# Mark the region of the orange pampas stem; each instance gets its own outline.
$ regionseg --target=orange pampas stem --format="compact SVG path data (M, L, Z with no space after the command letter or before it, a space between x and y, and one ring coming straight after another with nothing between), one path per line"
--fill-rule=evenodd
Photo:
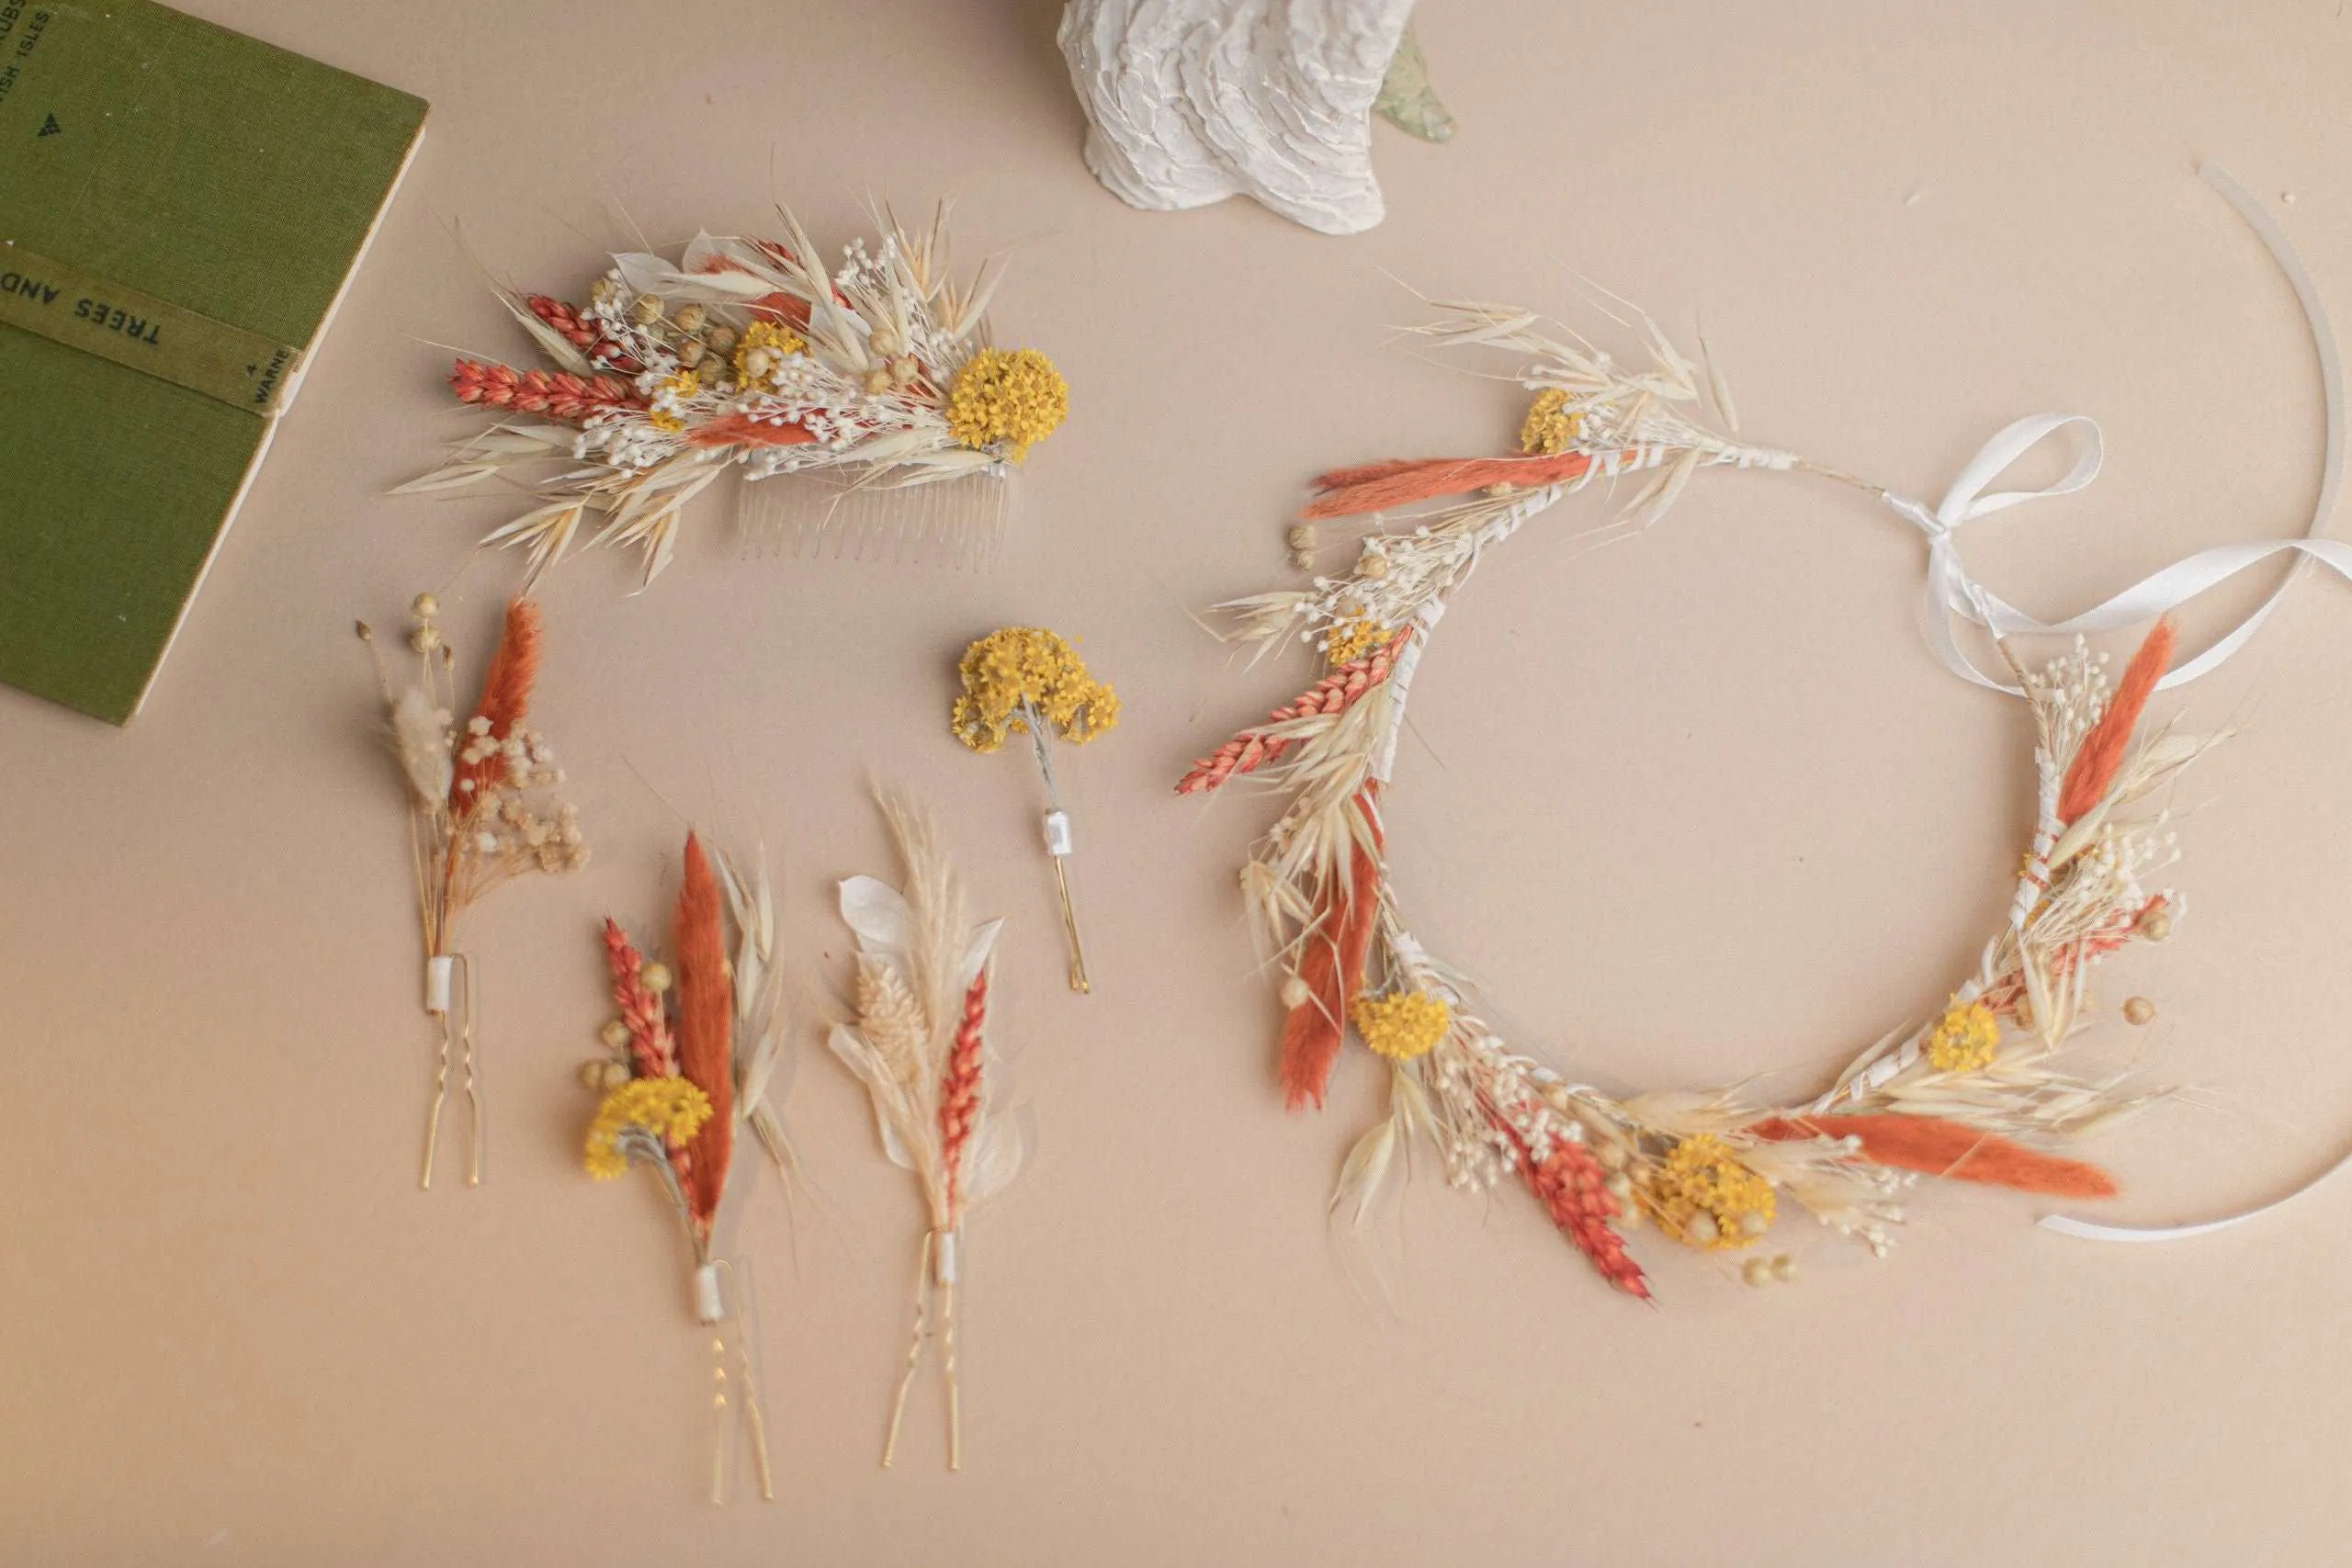
M538 607L530 598L518 597L509 602L502 638L488 671L475 717L487 721L486 738L503 742L526 716L541 655L541 626ZM455 769L449 799L452 815L462 819L478 800L488 796L483 785L503 776L508 770L507 759L495 751L471 761L459 761ZM469 734L459 744L469 747L475 739Z
M941 1084L939 1111L946 1204L952 1224L961 1213L961 1158L969 1141L979 1100L983 1036L990 976L985 964L966 993L961 1021L948 1055Z
M1317 926L1302 939L1305 949L1296 976L1309 995L1290 1010L1280 1041L1279 1077L1289 1110L1322 1106L1328 1078L1340 1049L1349 1004L1362 987L1363 969L1379 908L1381 832L1377 811L1377 784L1366 783L1353 801L1369 829L1370 845L1362 837L1353 838L1349 875L1342 881L1335 872L1328 881Z
M2058 808L2059 818L2070 824L2098 805L2120 769L2146 703L2168 666L2175 644L2175 632L2170 620L2159 620L2128 664L2101 718L2083 740L2064 779Z
M684 1174L690 1210L699 1231L707 1237L721 1197L730 1156L734 1116L731 1039L733 998L721 918L721 893L698 839L690 833L685 844L684 875L676 908L673 944L676 959L678 1072L703 1090L711 1104L711 1115L686 1149L692 1163Z
M1360 514L1465 492L1496 483L1537 487L1579 478L1590 468L1592 458L1585 453L1569 453L1552 457L1470 459L1398 460L1332 471L1317 479L1317 497L1296 513L1301 520L1317 521Z
M1858 1137L1861 1142L1860 1156L1876 1164L1955 1179L2064 1198L2102 1199L2116 1196L2119 1189L2105 1170L2088 1163L2043 1155L1996 1134L1938 1118L1888 1113L1768 1119L1751 1125L1745 1131L1767 1141L1793 1141L1817 1137Z

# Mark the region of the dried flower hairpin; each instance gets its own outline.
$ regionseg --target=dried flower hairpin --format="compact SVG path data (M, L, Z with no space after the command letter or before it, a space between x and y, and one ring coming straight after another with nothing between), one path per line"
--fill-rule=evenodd
M616 919L605 921L603 942L617 1015L601 1032L609 1055L591 1060L582 1069L583 1083L603 1095L585 1138L585 1168L598 1179L618 1178L634 1162L654 1170L675 1210L691 1248L696 1319L711 1332L714 1387L713 1500L725 1500L730 1383L747 1432L762 1496L773 1500L774 1489L751 1332L728 1287L736 1269L714 1243L733 1167L738 1124L748 1125L787 1177L794 1158L770 1093L784 1042L772 894L763 866L745 870L723 857L714 863L690 833L673 927L672 964L645 959ZM731 919L736 937L730 958L725 927ZM729 1325L732 1325L734 1373L729 1372Z
M1997 434L1935 510L1870 486L1929 539L1930 643L1955 673L2026 697L2035 726L2036 824L2007 916L1944 1009L1865 1050L1817 1097L1788 1107L1760 1104L1738 1089L1605 1096L1510 1049L1469 1008L1465 982L1410 935L1390 875L1384 818L1412 674L1440 618L1481 559L1555 502L1598 479L1646 468L1659 473L1633 503L1636 516L1657 516L1699 468L1726 466L1836 474L1712 429L1698 418L1699 372L1651 327L1649 364L1628 368L1589 344L1549 337L1523 312L1473 305L1430 331L1442 343L1514 350L1532 358L1520 457L1381 463L1325 475L1289 537L1296 560L1311 566L1321 521L1467 494L1392 525L1374 519L1347 575L1228 604L1236 637L1272 648L1296 635L1320 649L1329 671L1306 692L1200 761L1177 789L1200 795L1257 774L1288 802L1242 874L1250 911L1283 972L1280 1078L1291 1107L1319 1104L1349 1030L1387 1066L1391 1111L1349 1155L1333 1207L1361 1222L1416 1135L1437 1145L1454 1185L1482 1190L1514 1177L1608 1280L1632 1295L1650 1294L1624 1233L1646 1220L1671 1238L1713 1251L1759 1245L1785 1200L1882 1253L1904 1188L1922 1174L2077 1200L2113 1194L2103 1170L2037 1146L2064 1145L2142 1105L2151 1096L2069 1076L2052 1058L2088 1020L2090 970L2127 943L2165 939L2179 914L2178 894L2147 883L2176 853L2165 814L2144 804L2215 739L2138 728L2151 694L2211 668L2243 641L2262 615L2168 677L2174 634L2162 619L2115 683L2082 644L2036 671L2018 664L2011 637L2143 624L2259 558L2295 551L2352 576L2352 547L2310 537L2203 552L2065 623L2039 624L1983 591L1961 567L1950 536L1962 524L2024 500L2081 489L2098 468L2096 426L2073 472L2041 492L1987 493L1988 484L2032 445L2083 420L2028 419ZM2256 224L2310 310L2328 406L2329 452L2316 519L2328 514L2339 472L2336 355L2307 278L2251 197L2209 166L2206 176ZM1948 623L1955 613L1991 631L2015 684L1986 676L1958 649ZM1740 1277L1758 1285L1792 1275L1786 1255L1749 1258ZM2125 1232L2055 1216L2042 1223L2086 1236ZM2135 1025L2154 1019L2154 1004L2135 996L2120 1011Z
M1054 736L1082 745L1117 724L1117 695L1107 683L1093 681L1069 643L1048 629L1006 626L969 645L959 664L962 691L951 707L951 728L957 739L975 753L999 750L1012 734L1029 735L1048 801L1042 821L1044 843L1054 867L1063 924L1069 949L1069 984L1073 991L1091 991L1067 864L1075 846L1069 816L1060 802L1048 748Z
M639 548L648 584L670 563L684 506L731 466L754 480L791 473L833 476L849 493L920 490L935 503L943 480L1001 479L1066 418L1068 386L1042 352L990 346L985 314L997 277L986 270L967 288L950 277L944 208L929 230L910 233L888 217L875 248L853 240L839 270L829 273L802 227L786 212L784 241L697 236L676 263L654 254L620 254L581 308L544 295L503 295L554 368L526 371L461 358L449 379L460 400L514 416L458 446L450 462L401 489L409 493L457 490L550 461L561 469L530 483L544 502L491 533L482 543L526 550L530 581L564 557L587 525L589 544ZM967 507L925 505L887 522L917 547L960 558L987 555L1004 491L1000 482Z
M888 796L881 803L906 872L903 892L870 876L851 877L840 885L840 912L857 942L849 1020L831 1028L830 1048L867 1089L883 1145L891 1162L914 1173L928 1217L916 1278L914 1334L895 1394L882 1462L892 1464L907 1401L926 1342L938 1337L948 1406L948 1466L960 1469L961 1427L956 1339L958 1264L963 1224L970 1207L1005 1187L1025 1162L1028 1143L1023 1119L1004 1110L989 1010L993 953L1001 921L967 926L961 886L923 814Z
M507 605L503 632L472 716L456 728L451 651L437 624L438 604L430 593L414 600L407 643L416 660L413 676L397 679L366 622L356 628L373 652L392 743L407 788L414 878L424 948L424 1009L440 1028L439 1054L423 1164L422 1184L429 1190L454 1053L460 1055L470 1124L468 1184L481 1179L485 1136L475 1045L476 986L469 963L453 946L463 911L497 886L523 873L576 871L589 857L574 807L555 795L564 778L543 735L524 727L540 659L541 629L537 605L518 597ZM454 982L463 966L463 1009L453 1015Z

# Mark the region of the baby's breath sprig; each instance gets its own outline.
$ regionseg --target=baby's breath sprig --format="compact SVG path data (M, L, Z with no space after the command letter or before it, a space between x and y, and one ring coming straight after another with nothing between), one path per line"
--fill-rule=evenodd
M1109 685L1093 680L1068 640L1043 627L1004 627L969 644L958 666L963 690L951 707L951 728L961 744L977 752L995 752L1012 733L1029 735L1048 797L1043 825L1046 848L1053 863L1066 934L1070 947L1069 986L1080 994L1091 991L1066 863L1073 847L1070 820L1058 797L1047 742L1050 734L1081 745L1115 725L1119 711L1116 694Z

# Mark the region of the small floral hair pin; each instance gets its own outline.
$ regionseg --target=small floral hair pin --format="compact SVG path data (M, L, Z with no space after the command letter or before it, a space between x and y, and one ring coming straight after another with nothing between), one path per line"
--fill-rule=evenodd
M915 550L958 561L986 560L1002 524L1004 485L944 487L956 479L1001 480L1065 421L1069 389L1052 362L1037 350L991 346L985 313L998 276L986 268L965 288L950 277L944 207L929 230L909 232L885 212L879 242L851 241L839 271L828 273L812 241L787 212L783 241L698 235L675 262L657 254L619 254L582 307L546 295L502 293L552 368L528 369L460 358L449 378L458 400L513 416L457 446L447 464L400 489L409 493L456 491L548 462L560 469L527 481L542 503L490 533L482 544L525 550L530 584L568 553L587 525L587 543L639 548L647 584L670 564L685 504L732 466L754 480L796 473L836 480L813 523L804 518L796 543L822 549L884 531ZM920 498L885 502L887 492L910 491Z
M726 1500L731 1384L763 1499L773 1500L774 1489L752 1337L729 1295L735 1267L714 1241L731 1174L739 1123L749 1127L785 1174L794 1168L793 1153L771 1098L784 1043L772 891L763 868L711 859L689 833L673 919L671 964L645 958L616 919L606 919L602 937L616 1012L600 1034L609 1053L584 1064L582 1080L603 1096L585 1137L585 1168L599 1180L618 1178L634 1163L652 1168L677 1213L694 1258L692 1286L696 1320L710 1331L714 1385L713 1501ZM731 919L735 935L731 958L725 929Z
M1012 733L1029 735L1046 792L1047 808L1043 818L1044 842L1054 866L1064 927L1070 951L1069 987L1079 993L1091 991L1066 863L1074 848L1069 815L1059 801L1047 743L1053 735L1081 745L1114 726L1119 713L1115 692L1106 683L1093 681L1069 643L1048 629L1007 626L970 644L958 666L963 690L952 705L951 725L956 739L974 752L995 752Z
M915 1174L928 1221L916 1278L913 1335L894 1401L881 1463L892 1464L910 1391L928 1340L939 1337L947 1403L949 1468L960 1469L961 1428L956 1338L959 1244L968 1208L1004 1188L1023 1168L1031 1141L1025 1114L1002 1110L1001 1068L992 1046L989 1004L998 920L968 927L959 879L935 842L929 818L908 804L886 796L880 801L905 869L904 891L872 877L854 876L840 883L840 909L858 945L846 1021L830 1031L830 1048L869 1090L885 1153L893 1163Z
M439 1025L439 1052L421 1180L429 1190L454 1054L460 1057L470 1127L468 1185L481 1181L485 1138L475 1054L476 987L470 964L454 945L461 915L492 888L522 874L579 870L590 854L572 805L557 797L565 777L543 735L524 726L542 653L538 606L525 597L507 605L502 639L486 674L479 704L461 728L454 725L453 654L439 628L436 599L425 592L413 600L406 642L415 660L413 674L397 675L367 623L355 628L374 655L390 739L407 789L414 878L424 948L424 1010ZM459 968L464 972L462 1010L452 1004Z

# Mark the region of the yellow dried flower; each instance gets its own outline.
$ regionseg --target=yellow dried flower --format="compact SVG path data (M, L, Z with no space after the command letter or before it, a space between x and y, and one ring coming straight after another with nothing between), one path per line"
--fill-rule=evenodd
M1990 1008L1980 1001L1953 998L1928 1036L1927 1053L1934 1068L1948 1073L1974 1072L1990 1065L1995 1058L2000 1036L1999 1022Z
M1442 998L1421 991L1375 996L1368 994L1358 997L1351 1009L1351 1020L1363 1043L1376 1054L1394 1060L1409 1060L1427 1054L1445 1036L1452 1024L1450 1007Z
M977 752L999 750L1010 734L1029 732L1023 708L1035 712L1050 731L1080 744L1114 727L1119 711L1116 694L1109 685L1092 681L1069 643L1046 628L1006 627L971 643L958 665L965 694L955 700L950 724L958 740Z
M605 1095L585 1140L584 1163L591 1176L603 1180L624 1174L628 1161L619 1144L625 1131L638 1127L672 1148L683 1145L696 1134L712 1113L712 1105L702 1089L682 1077L637 1077Z
M1539 391L1529 408L1520 434L1520 446L1526 455L1556 456L1566 451L1579 429L1582 416L1565 412L1569 394L1561 389L1554 388Z
M1725 1145L1713 1134L1699 1134L1679 1140L1639 1188L1644 1204L1668 1235L1692 1246L1719 1250L1751 1246L1769 1230L1776 1212L1775 1193L1769 1182L1738 1161Z
M738 379L751 386L763 387L772 384L782 359L805 350L805 341L779 322L763 319L752 321L737 342L730 360ZM760 357L752 360L755 350Z
M1352 662L1385 640L1388 629L1369 617L1356 617L1334 624L1326 635L1324 649L1329 664L1337 667Z
M686 427L685 403L700 392L699 378L694 370L680 370L663 379L657 387L649 403L649 421L658 429L673 434Z
M956 372L948 389L946 415L953 438L965 446L983 450L1008 445L1012 460L1022 461L1028 446L1049 436L1065 420L1068 410L1068 385L1051 361L1038 350L979 349Z

